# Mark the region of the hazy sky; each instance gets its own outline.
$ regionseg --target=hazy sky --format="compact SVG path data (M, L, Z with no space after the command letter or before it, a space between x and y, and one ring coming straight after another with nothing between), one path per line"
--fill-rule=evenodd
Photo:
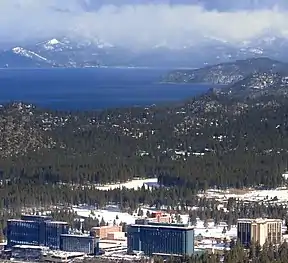
M55 37L66 35L93 39L100 38L117 44L152 45L168 42L178 44L184 43L188 41L193 42L199 41L204 36L218 38L236 43L248 39L255 37L266 32L288 37L288 25L287 21L288 9L288 0L164 0L0 0L0 41L14 41L31 40Z

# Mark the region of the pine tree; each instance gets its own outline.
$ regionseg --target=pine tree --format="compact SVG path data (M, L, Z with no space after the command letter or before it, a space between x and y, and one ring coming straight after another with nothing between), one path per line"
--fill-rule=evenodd
M105 223L103 216L100 222L100 226L105 226L106 225L106 221Z
M195 212L193 211L192 211L189 217L190 218L190 222L192 226L193 224L195 226L197 222L197 216Z
M140 217L144 216L143 215L143 211L140 207L138 210L138 214L136 214Z
M0 224L0 242L3 242L5 237L4 237L2 224Z
M252 260L256 258L256 246L254 242L251 242L251 243L249 247L249 258Z

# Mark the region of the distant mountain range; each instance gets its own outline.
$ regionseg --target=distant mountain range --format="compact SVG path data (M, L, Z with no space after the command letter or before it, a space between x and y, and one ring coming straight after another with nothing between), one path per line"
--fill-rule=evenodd
M269 57L277 60L288 61L288 39L267 36L248 41L244 41L235 45L222 40L209 37L205 38L197 45L189 42L182 46L172 46L163 41L163 43L143 49L123 47L114 45L101 40L92 41L86 40L75 40L64 37L59 39L54 38L40 42L14 46L0 50L0 68L40 68L63 67L96 67L100 66L139 67L191 68L196 68L219 63L254 57Z

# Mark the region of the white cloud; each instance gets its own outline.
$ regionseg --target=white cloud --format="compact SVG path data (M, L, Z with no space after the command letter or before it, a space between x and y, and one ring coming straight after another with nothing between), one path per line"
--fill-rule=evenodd
M72 35L80 37L100 38L121 44L131 43L136 45L145 44L153 45L164 41L178 43L183 43L187 41L197 41L203 36L210 36L236 42L252 38L267 31L272 32L276 35L286 34L288 30L288 24L286 20L288 13L284 8L280 9L279 7L288 1L266 0L257 1L247 0L215 0L215 5L225 12L214 9L204 9L205 1L193 0L194 5L181 4L173 5L167 1L153 1L148 4L142 4L139 0L137 5L129 4L129 0L117 0L123 4L115 6L111 0L109 6L109 1L89 0L0 0L0 39L22 40L52 37L60 35ZM231 4L224 9L224 3L234 3L237 10L231 11ZM278 4L278 7L266 8L258 4L263 3L270 7L272 3ZM242 6L236 6L237 3L243 3ZM249 6L253 8L247 10ZM252 7L261 7L256 9ZM206 0L206 4L210 2Z

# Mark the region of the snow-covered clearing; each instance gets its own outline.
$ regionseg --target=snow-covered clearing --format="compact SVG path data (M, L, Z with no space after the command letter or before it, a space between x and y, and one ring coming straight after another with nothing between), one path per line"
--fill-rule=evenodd
M119 212L104 210L93 210L85 209L77 207L74 207L73 210L75 212L80 216L84 218L92 217L90 218L98 219L100 222L102 218L103 218L105 222L112 225L115 219L116 224L120 224L120 222L124 222L128 224L134 224L135 222L136 217L127 213L123 213Z
M253 189L239 190L232 189L226 190L214 190L212 189L208 190L204 193L199 194L200 197L213 198L223 201L227 200L230 198L234 198L245 201L252 202L269 201L273 200L276 202L287 202L288 200L288 189L286 188L275 188L277 189L267 190L257 190Z
M148 179L136 179L123 183L111 184L103 185L105 186L101 186L95 187L99 190L111 190L119 188L124 188L124 187L128 189L133 189L137 190L137 189L142 187L145 183L157 183L158 181L158 179L156 178L150 178Z

